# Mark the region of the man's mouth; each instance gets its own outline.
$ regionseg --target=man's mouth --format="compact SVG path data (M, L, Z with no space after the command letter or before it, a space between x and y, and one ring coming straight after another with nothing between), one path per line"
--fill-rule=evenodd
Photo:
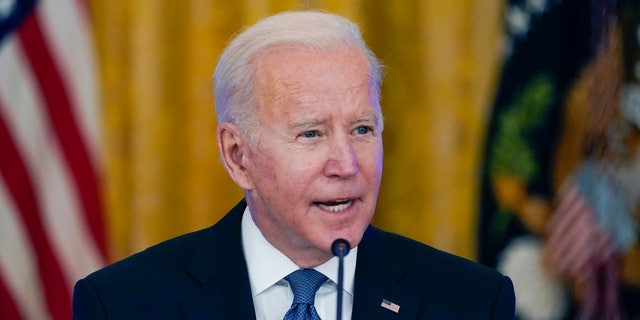
M320 202L316 202L317 205L321 208L328 211L333 212L339 212L348 209L353 204L353 200L335 200L337 201Z

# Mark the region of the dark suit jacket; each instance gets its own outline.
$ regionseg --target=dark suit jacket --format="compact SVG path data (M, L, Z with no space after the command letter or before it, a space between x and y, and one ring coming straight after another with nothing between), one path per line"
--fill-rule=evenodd
M98 271L77 282L74 292L73 303L74 319L255 319L247 268L241 244L241 219L246 203L242 201L212 227L169 240ZM515 299L511 280L493 270L400 236L382 231L371 226L366 231L359 246L355 278L353 319L513 319ZM381 307L383 298L401 306L398 314Z

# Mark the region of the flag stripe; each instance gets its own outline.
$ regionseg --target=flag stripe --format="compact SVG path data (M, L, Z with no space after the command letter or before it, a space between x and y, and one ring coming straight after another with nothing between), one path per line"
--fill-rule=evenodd
M12 76L8 78L0 78L0 98L5 98L4 109L6 124L10 127L28 171L32 174L35 190L42 212L42 221L55 254L58 258L64 274L68 289L71 290L75 281L81 277L105 264L105 258L100 255L94 240L86 225L75 189L71 183L69 168L64 163L59 146L51 132L51 128L48 124L44 103L40 97L37 84L26 60L25 54L14 37L10 37L0 53L0 68ZM43 7L36 7L42 12ZM73 72L69 77L74 77Z
M71 174L64 163L60 150L51 146L47 152L49 154L47 167L49 167L44 178L40 179L38 187L39 195L42 201L43 217L52 246L61 264L66 277L68 288L72 288L75 281L104 264L104 259L100 257L99 253L82 216L78 195L73 192L74 188L72 184Z
M106 263L106 245L98 178L99 158L99 110L91 37L83 0L39 0L34 7L25 2L13 2L11 9L30 13L0 42L0 122L2 133L0 140L0 259L0 278L3 294L10 297L0 310L0 319L69 319L71 315L71 291L76 280Z
M0 236L0 281L5 281L5 288L12 297L12 301L25 319L50 319L48 312L37 268L37 260L31 247L27 232L12 201L9 201L9 194L2 180L0 180L0 222L2 220ZM0 318L7 319L20 319L5 314L5 312L13 313L8 309L0 309Z
M99 162L98 147L100 127L98 114L100 110L97 105L97 83L93 47L89 41L93 37L90 33L90 26L87 20L85 2L76 0L58 0L54 1L42 1L37 9L41 17L42 31L63 79L67 87L72 109L76 116L79 131L84 139L90 159L95 163Z
M6 319L21 319L22 317L18 310L15 302L12 297L9 293L1 277L0 278L0 314Z
M5 182L10 196L15 204L31 241L31 246L36 253L37 257L38 274L43 285L43 290L46 298L48 309L55 319L60 319L71 314L69 302L71 296L68 290L59 264L49 244L41 219L41 213L33 187L31 177L22 160L14 141L5 123L4 117L0 113L0 150L3 150L3 155L0 159L0 174ZM4 109L0 105L0 110Z
M576 184L574 179L569 179L559 193L559 203L548 225L548 238L547 245L550 261L557 272L577 279L584 280L592 277L593 266L605 262L614 254L614 240L599 222L591 206Z
M88 156L97 164L95 152L90 146L98 144L95 135L99 128L97 98L95 86L93 60L87 57L91 52L87 32L80 32L80 29L86 28L78 12L85 8L74 7L76 0L59 0L57 1L45 1L37 8L42 26L42 31L54 61L68 90L68 96L73 107L71 111L75 114L81 136L85 138ZM50 156L46 165L49 169L41 174L46 176L39 179L38 193L43 202L44 215L54 249L60 260L69 282L70 290L76 280L106 263L106 257L99 252L94 236L87 227L87 221L72 179L72 168L65 165L59 143L51 143L44 146ZM37 166L42 166L42 160L37 158L29 160ZM38 111L43 117L46 112ZM43 110L43 106L38 106L38 110ZM77 259L80 255L84 259ZM48 139L43 136L41 140ZM103 226L98 226L103 230Z
M38 179L38 173L46 170L46 153L43 148L47 141L42 137L48 137L39 108L38 94L33 88L33 82L29 72L23 72L25 65L22 54L18 48L15 34L10 34L0 49L0 79L0 114L13 138L20 157L31 174L34 183L46 179ZM38 269L38 261L30 240L16 203L12 199L4 180L0 178L0 275L4 281L9 292L13 297L19 309L26 319L49 319ZM4 155L10 151L0 148ZM0 319L4 312L0 309ZM36 196L38 188L34 186ZM39 162L33 161L40 158Z
M107 256L101 204L99 197L97 174L93 166L84 140L80 133L66 87L43 37L38 16L35 11L27 17L19 31L19 38L36 79L46 107L46 112L53 131L57 137L65 160L70 170L75 187L76 194L78 194L85 218L102 256Z
M549 225L551 227L550 232L549 247L552 252L551 257L560 271L565 272L571 275L575 275L586 265L593 254L592 247L593 243L591 239L595 227L595 223L592 218L588 205L581 196L575 186L571 185L563 190L565 194Z

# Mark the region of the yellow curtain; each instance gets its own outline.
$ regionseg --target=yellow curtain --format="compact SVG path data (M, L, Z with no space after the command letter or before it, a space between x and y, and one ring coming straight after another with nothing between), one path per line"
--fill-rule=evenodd
M104 186L112 260L117 260L165 239L214 224L243 195L227 176L219 161L215 140L215 119L211 89L211 75L218 56L230 37L242 28L269 14L285 10L311 8L334 12L350 18L360 24L368 42L387 66L382 100L385 119L385 162L383 184L374 224L469 258L475 258L479 161L489 106L499 60L500 1L440 0L367 1L363 0L240 0L236 1L216 0L91 0L90 8L95 28L101 71L104 124Z

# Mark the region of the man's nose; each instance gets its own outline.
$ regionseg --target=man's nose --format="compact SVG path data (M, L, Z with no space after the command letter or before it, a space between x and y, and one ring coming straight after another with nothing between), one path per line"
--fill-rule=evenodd
M357 155L352 143L348 137L336 137L330 141L330 147L328 150L327 160L324 167L324 175L330 177L339 177L344 178L352 176L358 173L359 171L357 160Z

